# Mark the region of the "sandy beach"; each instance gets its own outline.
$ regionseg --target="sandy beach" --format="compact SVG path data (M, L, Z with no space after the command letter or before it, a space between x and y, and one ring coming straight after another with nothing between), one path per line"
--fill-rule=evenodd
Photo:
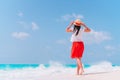
M100 70L98 71L90 71L91 69L89 70L85 69L85 73L84 71L83 75L76 75L75 73L75 69L73 69L69 68L71 69L66 68L68 69L59 68L59 71L58 69L50 68L48 70L48 68L45 70L41 70L41 67L40 69L36 68L37 69L28 68L27 69L9 70L0 70L0 80L119 80L120 78L120 70L119 68L115 68L115 70L105 71Z
M119 80L120 78L120 71L113 71L111 72L105 72L91 73L85 73L82 75L66 74L61 74L51 75L45 76L41 76L42 79L40 80Z
M42 64L35 68L34 67L20 68L15 68L13 69L9 67L9 68L4 69L0 69L0 80L119 80L120 78L120 66L112 66L112 64L108 62L103 62L103 63L95 65L92 65L88 67L85 67L85 66L83 75L76 75L76 67L73 68L73 67L64 66L59 64L58 66L58 64L54 65L56 64L51 64L51 66L47 67L46 67L43 65Z

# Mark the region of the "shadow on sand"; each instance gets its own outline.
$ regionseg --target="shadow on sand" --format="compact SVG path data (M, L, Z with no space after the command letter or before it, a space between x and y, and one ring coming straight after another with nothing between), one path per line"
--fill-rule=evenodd
M111 73L109 72L94 72L92 73L83 73L83 75L93 75L100 74Z

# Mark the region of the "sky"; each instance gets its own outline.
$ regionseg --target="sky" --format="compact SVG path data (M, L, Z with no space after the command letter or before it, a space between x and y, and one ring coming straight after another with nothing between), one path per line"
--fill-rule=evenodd
M120 66L120 57L119 59L120 53L120 39L119 35L120 29L120 21L120 9L119 11L120 4L119 6L120 1L118 0L11 0L0 0L0 63L3 64L12 64L17 63L24 64L47 64L51 62L59 62L63 64L70 64L75 63L75 60L71 59L70 57L70 53L71 45L70 38L72 33L69 33L65 32L66 27L68 26L70 22L78 18L79 18L91 29L91 33L84 33L83 36L83 40L85 45L85 49L82 61L85 64L90 64L103 61L107 61L112 63L113 64L119 64Z

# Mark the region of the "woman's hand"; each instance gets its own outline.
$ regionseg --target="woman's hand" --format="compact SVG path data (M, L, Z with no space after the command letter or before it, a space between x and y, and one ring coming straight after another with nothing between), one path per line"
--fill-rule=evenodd
M72 22L69 24L73 25L74 23L74 21L70 21Z
M85 28L84 31L85 32L90 32L91 31L90 28L89 28L83 23L80 24Z
M66 27L66 32L72 32L72 30L70 30L70 29L74 23L74 21L71 21L67 28Z

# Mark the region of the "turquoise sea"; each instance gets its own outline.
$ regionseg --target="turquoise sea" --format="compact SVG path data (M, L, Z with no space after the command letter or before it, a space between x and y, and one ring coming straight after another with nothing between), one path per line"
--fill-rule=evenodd
M0 69L4 69L2 70L9 69L17 69L30 68L37 68L41 65L39 64L0 64ZM62 65L63 67L70 68L76 68L76 64L65 64L67 65ZM51 66L50 64L43 64L45 65L41 64L46 68L52 67ZM86 68L90 67L90 65L84 65L84 68Z
M5 70L8 69L6 70L11 69L18 69L31 68L37 68L41 65L39 64L0 64L0 70L3 70L1 69ZM70 68L76 68L76 64L65 64L67 65L62 65L63 67ZM46 68L48 68L52 66L53 65L47 64L41 64ZM93 65L89 65L87 64L83 66L85 67L83 68L88 68L92 66ZM112 65L112 67L119 66L117 65ZM58 66L59 66L59 65L58 64ZM61 66L61 65L60 64L60 66Z

